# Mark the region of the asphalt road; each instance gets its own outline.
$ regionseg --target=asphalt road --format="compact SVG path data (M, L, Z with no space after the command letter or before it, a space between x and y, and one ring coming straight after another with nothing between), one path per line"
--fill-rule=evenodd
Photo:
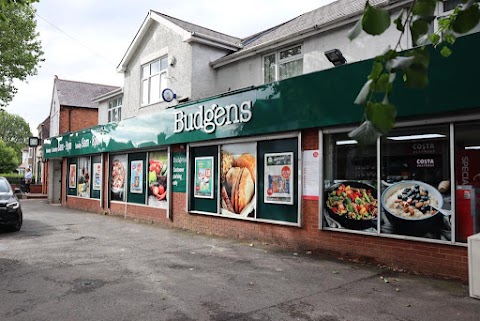
M0 232L0 321L139 320L262 320L320 320L327 321L350 320L480 320L480 300L468 297L468 287L462 283L425 277L303 253L295 253L265 244L257 244L213 237L107 216L83 212L45 204L43 200L22 200L24 215L24 227L17 233Z

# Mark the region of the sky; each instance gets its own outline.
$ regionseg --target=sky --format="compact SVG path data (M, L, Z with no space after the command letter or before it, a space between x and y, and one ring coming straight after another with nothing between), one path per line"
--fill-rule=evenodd
M37 29L44 53L44 61L40 66L37 75L28 77L26 82L16 82L19 91L6 109L9 113L18 114L28 122L35 136L37 126L49 116L53 85L55 74L61 79L119 86L123 86L123 74L117 72L116 69L150 9L163 13L176 18L236 37L245 37L287 21L307 12L334 1L332 0L233 0L214 1L210 0L100 0L41 0L33 5L37 11Z

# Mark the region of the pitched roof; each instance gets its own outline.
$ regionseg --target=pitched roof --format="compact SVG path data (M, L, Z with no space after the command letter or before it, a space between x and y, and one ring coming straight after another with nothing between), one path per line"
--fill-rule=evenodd
M228 35L191 23L172 17L156 11L152 10L153 12L157 14L176 25L185 30L192 33L199 33L206 36L236 44L240 44L241 38L236 37Z
M55 87L57 91L59 102L60 105L90 108L96 107L93 100L94 98L121 87L108 85L90 83L66 80L55 78Z
M366 0L338 0L301 15L295 18L257 34L242 39L243 50L257 45L286 37L311 28L320 28L325 25L333 22L337 22L360 14L363 12L365 6ZM370 4L376 6L380 6L393 3L396 0L369 0Z

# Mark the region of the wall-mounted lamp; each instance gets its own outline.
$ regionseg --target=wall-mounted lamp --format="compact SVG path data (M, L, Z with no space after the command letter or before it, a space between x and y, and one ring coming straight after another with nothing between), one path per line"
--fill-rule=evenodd
M325 54L328 60L336 66L344 64L347 62L340 50L336 49L331 49L333 50L326 51Z

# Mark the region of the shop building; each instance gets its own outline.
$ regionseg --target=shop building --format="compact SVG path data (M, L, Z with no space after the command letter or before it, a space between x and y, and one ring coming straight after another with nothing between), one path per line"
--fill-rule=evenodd
M372 60L346 55L348 61L359 61L334 68L310 72L306 66L313 66L319 52L303 50L319 39L307 33L300 49L294 44L302 34L291 35L270 55L261 51L251 56L234 39L203 29L158 13L150 12L118 68L126 73L123 91L96 99L101 104L121 95L122 119L45 140L44 158L60 160L62 168L61 202L65 206L150 221L173 227L295 248L366 259L419 272L466 279L468 274L466 236L480 232L478 201L480 182L479 153L480 107L477 99L474 74L480 63L468 58L479 46L480 35L476 33L458 39L452 56L445 60L431 50L430 85L422 90L409 90L397 79L392 100L399 108L397 127L372 146L360 147L346 135L362 120L363 108L352 104L372 66ZM283 25L248 40L272 36L269 32L282 32ZM272 78L286 71L285 79ZM299 51L303 53L300 61L296 59Z

